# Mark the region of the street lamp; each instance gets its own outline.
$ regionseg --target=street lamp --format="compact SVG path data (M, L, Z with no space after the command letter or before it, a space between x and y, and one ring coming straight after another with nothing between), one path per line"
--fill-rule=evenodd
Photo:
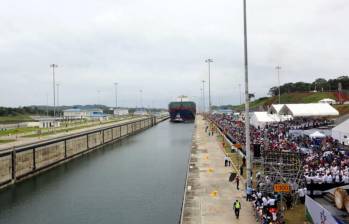
M238 84L239 88L239 100L240 98L239 103L240 101L239 105L241 105L242 101L241 97L242 98L241 94L242 96L241 91L241 84Z
M141 106L140 104L142 110L143 108L143 98L142 93L143 95L143 90L142 89L138 91L140 91L140 102Z
M249 109L249 103L250 99L248 85L248 61L247 30L246 0L243 0L243 15L244 37L244 54L245 86L245 132L246 142L245 147L246 155L247 181L247 187L252 187L252 164L250 144L250 130Z
M281 104L281 97L280 94L281 96L280 91L281 93L280 88L280 71L282 67L278 65L274 68L277 70L278 80L278 103Z
M203 108L203 90L204 89L200 88L200 92L201 96L200 95L201 101L200 103L201 105L200 111L203 112L204 111Z
M54 120L56 116L56 93L55 86L56 88L55 79L55 68L56 68L59 66L55 64L51 64L50 67L52 68L53 80L53 98L54 114Z
M97 105L98 103L97 108L99 104L100 107L101 103L101 99L100 94L101 96L101 90L97 90L97 92L98 96L97 94L98 99L96 100L98 100Z
M58 83L56 84L57 92L57 107L59 107L59 90L60 84Z
M205 62L208 63L208 74L209 90L209 112L211 112L211 98L210 83L210 63L214 62L213 61L213 59L209 59L211 58L207 59L206 58Z
M57 107L59 107L59 90L60 84L58 83L56 84L57 92ZM58 111L57 114L58 112L58 117L60 117L60 115Z
M117 108L118 101L117 98L117 87L118 83L116 82L114 83L115 89L115 108Z
M205 98L205 80L202 80L202 84L203 98L203 113L207 112L206 111Z

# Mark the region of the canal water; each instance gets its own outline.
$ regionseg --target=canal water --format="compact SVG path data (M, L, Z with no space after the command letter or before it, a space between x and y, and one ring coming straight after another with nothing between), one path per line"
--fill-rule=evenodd
M0 224L6 224L88 224L134 224L165 224L178 223L180 216L189 153L190 153L193 124L173 124L165 121L150 129L117 143L105 147L90 153L37 176L17 184L12 187L0 192Z

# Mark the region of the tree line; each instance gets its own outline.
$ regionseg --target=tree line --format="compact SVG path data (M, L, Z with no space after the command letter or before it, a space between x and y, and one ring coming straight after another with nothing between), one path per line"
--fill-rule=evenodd
M349 89L349 77L347 76L340 76L340 77L333 79L328 79L328 80L321 78L316 79L315 81L311 83L301 82L290 83L286 83L280 86L280 92L281 94L288 93L300 92L317 91L321 91L319 92L325 91L327 92L338 91L340 84L343 91ZM268 93L271 96L277 96L279 92L279 90L278 86L271 87Z
M10 107L0 107L0 116L9 116L26 115L44 115L46 114L46 110L39 109L38 107L32 106L27 106L25 107L12 108Z

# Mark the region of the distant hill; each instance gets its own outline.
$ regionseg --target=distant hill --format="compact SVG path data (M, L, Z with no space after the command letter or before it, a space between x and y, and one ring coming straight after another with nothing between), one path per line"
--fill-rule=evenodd
M281 104L294 103L316 103L320 100L325 98L329 98L338 101L338 97L345 98L349 97L345 93L339 96L337 92L301 92L297 93L287 93L281 95ZM251 101L250 106L251 111L265 110L272 104L278 104L278 96L274 96L272 97L265 97L257 99L258 100ZM338 110L341 115L349 114L349 105L342 104L333 106ZM224 106L225 108L229 107L235 110L239 111L243 111L246 105L242 104L243 105L229 106Z
M280 98L282 104L293 103L316 103L320 100L326 98L337 100L335 92L297 92L295 93L290 93L282 94ZM251 110L260 110L268 108L271 104L278 104L278 96L274 96L272 97L266 97L260 98L251 102L250 105ZM243 110L244 108L244 104L241 105L233 106L233 109L238 110Z

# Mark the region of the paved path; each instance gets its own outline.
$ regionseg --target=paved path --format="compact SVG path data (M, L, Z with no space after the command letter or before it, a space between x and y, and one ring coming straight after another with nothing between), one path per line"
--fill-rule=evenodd
M236 191L236 184L228 181L229 175L233 168L224 167L224 153L217 141L216 136L208 136L204 129L206 125L201 116L198 116L196 120L196 129L194 135L194 145L192 148L190 164L187 183L183 214L183 223L188 224L214 224L237 223L247 224L252 223L256 223L251 206L243 197L244 191ZM232 205L236 198L240 200L242 207L239 220L236 219L234 213ZM240 183L241 188L244 183Z

